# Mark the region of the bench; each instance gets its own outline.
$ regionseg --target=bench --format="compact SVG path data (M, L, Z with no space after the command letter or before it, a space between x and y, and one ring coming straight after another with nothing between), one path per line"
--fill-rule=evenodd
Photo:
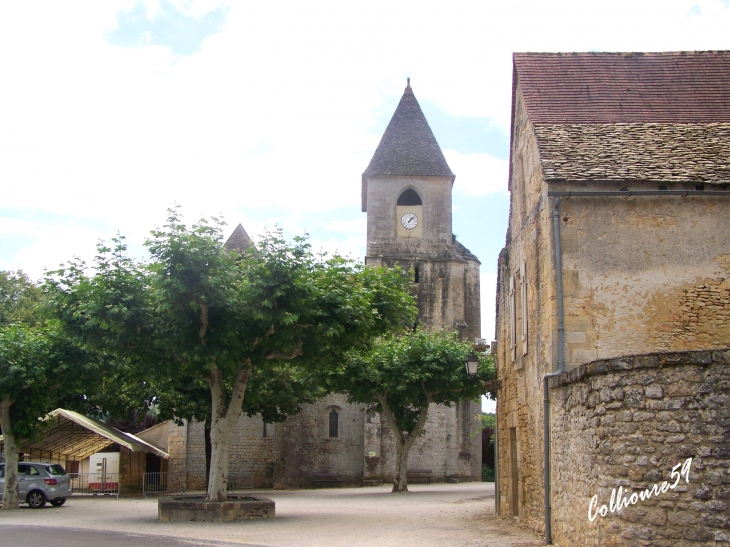
M430 485L432 470L417 469L412 470L407 470L406 477L408 482L422 481L426 482Z
M323 485L327 486L331 485L335 485L340 486L342 479L342 475L338 474L322 473L316 473L312 475L312 480L315 486L319 485Z

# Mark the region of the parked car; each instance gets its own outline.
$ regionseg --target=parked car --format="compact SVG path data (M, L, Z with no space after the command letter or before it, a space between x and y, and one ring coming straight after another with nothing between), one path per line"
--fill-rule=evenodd
M69 477L61 464L54 464L27 462L18 463L18 488L20 503L27 503L32 508L42 508L48 502L57 507L63 505L72 493ZM0 501L2 501L5 478L5 464L0 464Z

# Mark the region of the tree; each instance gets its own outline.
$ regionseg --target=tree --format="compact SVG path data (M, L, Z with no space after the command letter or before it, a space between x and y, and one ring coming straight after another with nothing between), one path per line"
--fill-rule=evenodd
M30 280L26 274L20 271L0 271L0 325L6 325L16 323L20 323L32 325L37 323L39 319L36 308L42 299L42 291Z
M413 321L416 307L408 293L408 280L401 271L360 267L339 257L329 258L313 255L305 239L299 238L289 245L278 232L267 234L256 247L242 256L224 250L220 222L202 220L188 229L176 209L171 211L166 225L146 242L152 260L141 266L128 257L122 238L116 238L114 248L100 246L95 265L96 273L88 276L80 262L56 272L51 284L60 318L91 347L112 353L123 359L153 384L173 386L178 380L194 389L206 384L210 394L210 429L212 452L206 500L226 500L230 446L241 411L262 411L266 420L276 419L298 409L298 404L310 395L297 393L309 371L335 366L350 348L364 349L373 338ZM247 387L258 387L248 398L255 404L245 406ZM175 387L166 393L183 393ZM187 409L198 417L199 409Z
M75 381L90 365L87 355L68 341L60 330L58 323L44 320L37 307L42 299L42 292L21 272L0 272L0 425L2 429L5 461L5 482L3 492L3 509L16 509L19 502L17 491L19 450L24 441L33 440L41 434L43 429L42 418L78 385Z
M484 392L483 381L494 379L494 368L490 359L481 357L477 378L468 377L463 364L471 350L470 344L459 342L456 334L444 332L428 333L420 329L401 336L392 336L381 339L369 351L352 351L342 366L326 375L327 384L333 390L346 394L350 402L367 404L383 415L394 434L396 443L396 470L392 492L407 491L407 464L409 452L416 439L422 434L431 402L448 406L458 401L478 398Z

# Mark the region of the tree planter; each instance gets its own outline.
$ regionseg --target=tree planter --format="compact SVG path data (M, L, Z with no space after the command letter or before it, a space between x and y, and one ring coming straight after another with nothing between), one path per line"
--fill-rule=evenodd
M221 502L206 502L203 496L185 496L163 497L158 499L158 517L160 521L167 522L200 521L217 522L223 522L256 518L275 518L275 502L269 498L237 495L229 495L227 501Z

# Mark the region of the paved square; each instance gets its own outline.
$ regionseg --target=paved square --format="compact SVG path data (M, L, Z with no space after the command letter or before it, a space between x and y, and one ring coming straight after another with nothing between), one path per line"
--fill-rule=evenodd
M494 483L451 484L411 485L411 493L391 494L389 485L378 487L285 491L255 491L276 501L276 518L272 520L255 520L227 523L190 522L186 523L162 523L157 520L157 500L73 497L61 508L48 507L40 510L23 509L0 514L0 536L4 525L26 525L25 544L32 544L33 530L40 528L58 528L121 532L193 540L213 541L271 547L507 547L517 543L541 544L539 537L517 527L513 521L494 516ZM147 545L145 536L138 536L140 545ZM4 542L2 547L15 547Z

